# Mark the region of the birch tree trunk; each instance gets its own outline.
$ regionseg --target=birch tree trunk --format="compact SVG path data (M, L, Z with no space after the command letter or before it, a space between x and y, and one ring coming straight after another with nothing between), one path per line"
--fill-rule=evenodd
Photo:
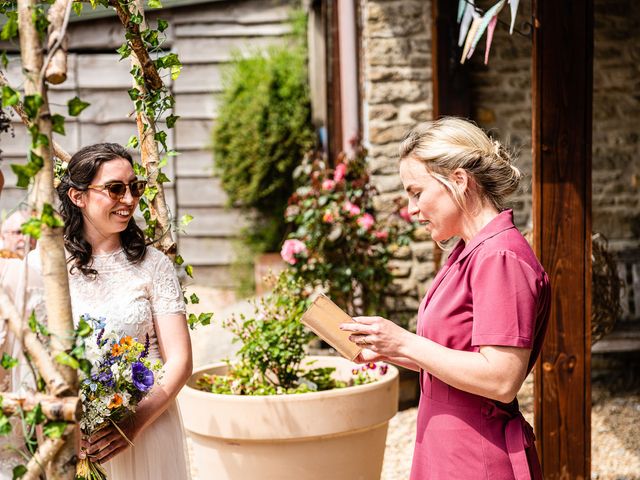
M38 146L32 151L43 159L43 167L37 175L34 188L36 211L41 213L46 205L54 205L54 169L52 151L52 127L45 83L41 76L43 61L43 52L37 31L32 18L36 4L35 0L18 0L18 14L22 63L25 80L24 87L25 95L41 95L43 102L34 123L41 134L47 139L48 143ZM40 242L42 273L49 332L51 332L51 344L53 355L71 348L73 340L73 324L63 240L63 231L61 227L50 227L43 224ZM75 475L75 430L68 435L65 443L53 457L48 469L48 478L55 480L72 480ZM58 365L60 370L67 383L71 386L72 394L77 395L77 372L69 367Z

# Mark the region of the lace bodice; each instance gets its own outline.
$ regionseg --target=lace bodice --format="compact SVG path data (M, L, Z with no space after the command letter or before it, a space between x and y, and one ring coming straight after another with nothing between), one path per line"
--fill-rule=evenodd
M81 315L87 314L93 318L104 319L106 330L115 332L119 335L129 335L144 343L147 333L150 340L150 358L160 358L154 324L156 316L185 313L185 306L180 286L171 260L155 248L149 247L143 261L138 264L130 263L122 250L107 254L94 256L92 266L99 274L94 277L88 277L77 271L69 275L69 283L71 294L73 317L76 323Z

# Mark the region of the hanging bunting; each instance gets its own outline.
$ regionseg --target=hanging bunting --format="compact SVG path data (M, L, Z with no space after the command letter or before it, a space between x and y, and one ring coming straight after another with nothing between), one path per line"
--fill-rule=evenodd
M488 26L491 21L498 16L505 4L506 0L500 0L495 5L485 12L486 13L482 16L482 20L475 34L468 57L470 58L478 43Z
M466 5L462 19L460 24L460 28L458 46L462 46L465 40L469 28L475 12L474 4L474 0L470 0Z
M486 65L488 64L489 54L494 33L497 22L497 16L494 16L489 23L487 30L487 34L486 43L484 63Z
M519 0L509 0L511 15L510 33L512 36L514 30L515 20L519 4Z
M459 0L457 16L457 23L460 23L467 6L467 1L465 0Z
M464 46L460 63L464 64L467 57L471 48L472 43L475 35L479 27L482 22L482 18L479 14L474 11L473 16L473 21L469 30Z

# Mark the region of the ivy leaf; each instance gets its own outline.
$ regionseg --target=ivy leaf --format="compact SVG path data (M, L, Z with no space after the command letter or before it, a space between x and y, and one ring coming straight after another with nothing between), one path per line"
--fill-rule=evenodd
M86 359L80 359L79 362L80 365L79 368L82 372L84 372L88 378L91 374L92 369L92 365L90 361Z
M154 136L154 139L160 143L163 147L167 151L167 147L166 142L167 136L166 132L162 131L158 131Z
M22 478L27 472L28 471L25 465L19 465L15 467L14 466L12 473L12 480L18 480ZM74 3L75 7L76 3Z
M28 325L31 331L35 333L39 333L45 336L49 336L49 331L42 323L38 322L35 315L35 311L32 312L28 320Z
M79 368L79 364L78 360L69 355L68 353L64 352L60 352L55 356L55 360L60 364L68 366L74 369L78 369Z
M12 426L8 418L4 413L0 411L0 436L5 436L11 433L12 430Z
M191 303L194 304L199 304L200 301L198 296L196 295L198 294L193 293L189 298Z
M124 43L121 47L116 50L120 55L120 59L118 60L122 60L130 56L132 50L128 42Z
M23 105L26 114L29 119L35 119L38 113L39 109L43 103L43 99L41 95L37 94L33 95L28 95L24 97Z
M172 114L173 115L169 115L166 119L166 123L168 128L172 128L175 126L176 122L180 117Z
M0 54L0 60L3 67L4 68L6 69L8 65L8 58L5 51L3 50Z
M190 223L192 222L194 217L193 216L189 214L186 214L182 216L180 222L181 226L185 227Z
M59 114L54 114L52 117L52 130L57 133L64 135L66 134L64 124L65 120L64 116L63 116Z
M185 272L189 277L193 278L193 269L192 265L186 265L185 268Z
M127 90L127 92L131 100L133 101L137 100L140 95L140 91L137 88L133 87L131 89Z
M8 11L4 14L7 18L7 22L2 29L0 33L0 40L9 40L17 35L18 29L18 24L17 20L18 14L14 11Z
M152 202L157 194L158 192L158 188L154 186L147 186L145 190L144 194L147 199Z
M87 108L90 104L81 100L76 96L67 102L68 108L68 112L70 116L78 116L83 110Z
M210 324L211 318L213 317L213 313L201 313L198 317L198 321L201 325L205 326Z
M4 352L1 360L0 361L1 366L5 369L7 370L12 368L18 364L18 360Z
M51 204L45 203L43 206L43 212L41 218L42 223L52 228L63 227L64 225L63 221L56 215Z
M176 255L174 261L176 264L177 265L182 265L184 263L184 259L180 256L182 255Z
M21 232L25 235L27 235L37 240L41 237L41 231L42 223L41 219L35 218L31 218L25 222L21 227Z
M162 19L158 19L157 26L157 30L160 32L164 32L168 27L168 23L167 21Z
M73 2L72 6L74 13L78 16L80 16L82 12L83 8L83 3L81 2Z
M158 182L156 183L169 183L172 181L162 172L160 172L157 177L156 181Z
M90 335L93 331L93 329L88 322L85 321L84 318L81 318L76 329L76 332L77 336L84 338Z
M30 425L37 425L43 423L46 419L42 410L41 404L39 402L34 409L26 413L25 419L26 423Z
M44 435L50 438L56 439L61 438L66 429L68 424L62 421L52 421L44 425L43 430Z
M15 105L19 102L20 98L19 93L8 86L3 86L2 91L2 106L7 107Z
M148 2L148 6L151 8L161 8L163 7L160 1L161 0L149 0Z

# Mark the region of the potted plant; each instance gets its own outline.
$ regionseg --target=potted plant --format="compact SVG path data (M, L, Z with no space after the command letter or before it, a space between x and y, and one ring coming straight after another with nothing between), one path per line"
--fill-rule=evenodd
M285 270L278 278L272 292L257 302L254 317L231 318L226 325L241 344L236 363L222 362L204 367L195 372L180 395L184 425L191 442L194 473L198 478L237 479L255 478L280 480L380 478L388 421L396 414L398 401L398 369L382 364L358 365L338 357L310 357L306 355L306 346L311 335L299 321L308 304L309 292L300 280Z
M320 288L351 315L364 314L386 314L385 297L393 280L393 275L388 263L399 248L408 245L415 226L408 216L404 198L396 198L391 210L378 215L373 208L373 200L377 192L370 182L366 167L366 151L360 146L353 157L349 159L342 155L333 169L327 166L322 156L316 153L308 154L294 173L299 186L289 200L285 215L293 230L283 244L281 255L295 275L309 285Z

